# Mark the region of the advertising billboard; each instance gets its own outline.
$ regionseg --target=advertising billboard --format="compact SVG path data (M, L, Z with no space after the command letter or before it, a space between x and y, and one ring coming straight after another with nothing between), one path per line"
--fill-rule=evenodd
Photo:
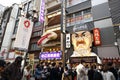
M22 17L21 16L20 21L18 25L18 28L15 41L14 46L16 48L27 50L28 48L31 35L33 26L33 22L29 20L24 17Z

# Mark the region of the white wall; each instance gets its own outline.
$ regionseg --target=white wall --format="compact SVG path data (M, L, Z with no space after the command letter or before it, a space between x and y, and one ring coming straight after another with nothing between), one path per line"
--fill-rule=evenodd
M98 20L100 21L95 21L94 24L96 28L103 28L112 26L112 22L111 18L107 18L109 19Z
M107 0L91 0L92 6L94 6L104 3L109 1Z
M7 24L5 33L2 44L1 49L2 52L5 48L5 50L6 54L9 50L11 45L11 37L12 37L15 25L16 18L18 11L18 5L14 5L12 10L8 24Z

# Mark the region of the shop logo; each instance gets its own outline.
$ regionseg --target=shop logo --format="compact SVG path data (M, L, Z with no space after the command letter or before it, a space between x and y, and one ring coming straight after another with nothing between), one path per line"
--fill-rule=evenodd
M25 20L24 23L25 28L28 28L30 25L30 21L29 20Z

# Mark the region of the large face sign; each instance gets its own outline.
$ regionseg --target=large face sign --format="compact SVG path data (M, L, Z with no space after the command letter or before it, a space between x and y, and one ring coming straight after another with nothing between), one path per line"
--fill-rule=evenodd
M92 34L88 31L80 31L78 32L74 33L76 34L72 34L72 43L74 47L75 52L76 50L85 49L85 50L90 49L91 45L92 47L93 38Z

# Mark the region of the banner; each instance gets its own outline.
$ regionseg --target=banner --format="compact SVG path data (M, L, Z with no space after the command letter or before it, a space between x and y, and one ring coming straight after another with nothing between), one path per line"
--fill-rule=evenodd
M39 19L39 20L42 24L44 21L44 15L45 5L45 1L43 0L41 0L40 8Z
M23 50L27 50L28 48L31 35L33 26L33 22L29 20L24 17L21 17L18 25L18 28L15 41L14 46L16 48L22 49Z
M101 45L101 40L100 33L100 29L98 28L94 28L93 31L94 36L93 34L94 38L94 45L98 46Z

